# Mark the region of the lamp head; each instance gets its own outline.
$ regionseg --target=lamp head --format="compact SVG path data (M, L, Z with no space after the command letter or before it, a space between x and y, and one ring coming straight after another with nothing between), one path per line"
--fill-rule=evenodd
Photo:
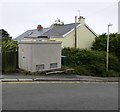
M108 26L112 26L112 24L108 24Z

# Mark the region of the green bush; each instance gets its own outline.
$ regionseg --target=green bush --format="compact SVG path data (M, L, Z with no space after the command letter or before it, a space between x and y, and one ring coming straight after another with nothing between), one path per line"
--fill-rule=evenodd
M82 75L90 76L94 76L94 74L89 71L86 66L82 65L78 66L77 65L73 67L75 70L75 74Z
M75 68L77 74L84 75L92 75L103 76L100 74L104 74L106 71L106 52L102 51L98 51L88 50L82 49L68 48L64 48L62 51L62 55L67 56L68 60L69 60L67 65L72 67ZM117 57L111 54L109 54L109 70L113 70L117 72L120 72L120 66L119 61Z
M109 69L119 72L120 72L120 65L119 61L117 57L111 54L109 54Z
M119 77L120 76L120 72L117 72L113 70L110 70L106 72L101 76L110 77Z

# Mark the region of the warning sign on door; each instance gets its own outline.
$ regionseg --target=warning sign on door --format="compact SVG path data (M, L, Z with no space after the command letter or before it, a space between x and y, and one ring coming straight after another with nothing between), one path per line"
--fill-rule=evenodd
M22 47L22 52L24 52L24 49Z

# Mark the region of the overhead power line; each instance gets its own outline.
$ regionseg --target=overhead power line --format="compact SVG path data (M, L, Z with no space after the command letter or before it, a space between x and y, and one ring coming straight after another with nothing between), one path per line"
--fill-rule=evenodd
M108 9L114 6L117 6L119 4L115 2L115 3L106 7L102 9L92 13L92 14L85 16L87 17L95 15L107 10Z

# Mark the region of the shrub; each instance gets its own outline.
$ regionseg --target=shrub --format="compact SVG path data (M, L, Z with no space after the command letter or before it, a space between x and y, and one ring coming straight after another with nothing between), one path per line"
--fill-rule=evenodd
M109 52L112 53L118 57L120 61L120 34L115 33L111 33L110 35L109 42L110 42L109 47ZM92 47L90 47L94 50L101 51L106 51L107 47L106 49L107 40L107 36L109 36L105 33L100 35L98 36L100 37L96 37L94 42L93 43Z
M86 66L83 65L79 66L75 65L77 66L74 66L75 72L75 74L82 75L90 76L94 76L94 74L89 71Z
M101 76L110 77L119 77L120 75L120 73L113 70L110 70L106 72Z
M120 72L120 66L118 58L116 56L109 54L109 69L119 72Z
M68 48L64 48L62 51L62 55L67 56L68 60L69 60L68 62L68 66L73 66L71 67L75 68L77 74L84 75L91 75L89 74L94 75L101 76L101 74L105 73L106 69L106 52L102 51L95 51L82 49ZM117 57L111 54L109 54L109 70L113 70L119 72L120 72L120 68L119 61Z

